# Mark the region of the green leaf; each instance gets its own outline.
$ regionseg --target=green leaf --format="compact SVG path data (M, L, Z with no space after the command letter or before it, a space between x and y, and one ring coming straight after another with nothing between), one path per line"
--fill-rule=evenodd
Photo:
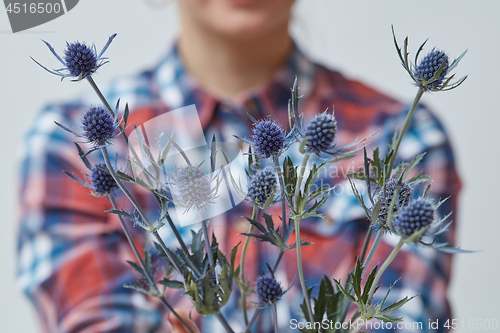
M135 263L131 261L127 261L129 260L125 261L130 265L138 272L142 275L141 276L145 277L145 274L143 270L140 266Z
M164 279L160 281L157 282L160 284L167 287L167 288L184 289L184 283L174 280Z
M407 295L406 297L400 300L385 308L380 312L378 313L383 314L389 313L397 309L398 309L407 303L411 300L417 296L414 296L410 298L409 299Z
M348 293L346 289L343 288L340 282L340 280L333 279L333 280L337 286L337 287L344 296L353 303L356 303L356 299L349 293Z
M231 265L233 273L234 273L237 268L235 266L235 260L239 245L242 243L240 242L234 246L230 253L230 257Z
M133 216L128 213L125 212L121 210L114 210L115 209L106 211L105 212L109 213L114 214L128 218L129 220L133 221L135 220Z
M352 277L352 283L353 289L358 300L362 298L361 289L361 282L363 270L363 268L359 259L358 257L356 264L355 270L354 273L351 273Z
M369 290L370 290L374 281L374 279L378 269L378 265L374 267L374 268L371 272L366 281L365 285L363 289L363 292L361 296L361 300L363 304L366 304L368 299L369 294Z

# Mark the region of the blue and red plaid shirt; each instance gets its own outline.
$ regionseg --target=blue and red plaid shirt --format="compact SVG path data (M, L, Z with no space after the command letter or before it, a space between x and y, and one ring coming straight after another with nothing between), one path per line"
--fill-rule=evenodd
M37 117L22 143L22 159L20 167L20 213L17 280L18 284L35 305L43 332L169 332L166 311L157 300L123 287L139 278L125 260L136 261L115 216L104 212L112 208L108 200L90 195L90 191L65 175L62 169L79 176L88 172L75 150L75 137L56 126L55 121L78 129L85 108L99 103L95 96L90 95L68 103L48 105ZM328 108L335 108L340 145L378 133L369 140L368 153L378 146L384 154L396 128L400 128L409 107L376 90L310 61L295 47L284 67L276 72L266 85L240 95L236 103L215 98L203 90L186 70L175 45L156 67L132 77L118 80L105 89L104 94L112 105L118 98L128 103L131 110L129 123L139 126L149 120L168 111L194 104L205 133L209 139L214 132L222 142L234 140L233 135L248 136L251 125L248 114L258 119L270 115L288 129L287 108L294 77L298 76L301 98L299 107L306 120ZM359 256L368 225L363 211L351 191L345 175L359 169L364 164L361 152L357 157L336 163L327 180L337 186L323 208L327 220L309 219L302 222L302 236L314 244L303 248L304 270L308 286L316 286L324 275L344 281ZM394 298L421 294L397 312L409 322L423 322L423 332L428 328L428 320L438 319L442 322L451 316L447 293L451 270L451 256L432 250L405 246L382 277L378 298L400 277L391 294ZM428 152L419 167L434 180L431 193L436 198L452 197L438 209L441 216L455 210L460 185L449 140L441 124L426 107L419 107L400 148L400 159L406 161L423 152ZM279 266L277 277L284 286L295 283L278 304L278 317L281 333L290 331L290 319L300 319L302 295L296 276L296 252L288 250ZM210 225L218 237L222 251L227 254L235 244L245 239L240 233L248 231L248 222L241 216L250 216L250 204L243 203L232 210L213 219ZM277 250L252 240L247 253L246 276L255 281L266 262L275 263ZM241 331L243 322L238 290L235 286L229 303L222 310L235 331ZM151 194L141 188L132 186L130 190L148 212L154 214L159 210ZM397 236L385 235L370 266L384 261L397 241ZM192 307L188 297L182 297L176 292L167 292L168 301L176 307L189 311ZM198 318L202 332L223 332L214 316ZM254 331L265 332L272 330L270 311L263 311ZM139 228L133 228L134 237L139 244L147 242L147 235ZM111 149L111 156L125 151L120 139L115 139ZM178 244L165 226L162 235L172 249ZM123 195L117 194L117 203L122 208L131 212L131 206ZM198 229L199 225L178 228L189 244L190 229ZM454 245L454 223L445 236L450 244ZM268 208L268 214L281 215L280 204ZM94 153L89 156L92 163L100 161L100 154Z

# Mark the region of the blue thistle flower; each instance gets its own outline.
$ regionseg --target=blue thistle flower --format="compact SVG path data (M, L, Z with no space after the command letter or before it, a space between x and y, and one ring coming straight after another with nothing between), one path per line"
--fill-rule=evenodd
M305 133L304 134L307 140L305 144L305 151L317 154L319 154L323 152L328 153L331 148L335 146L335 138L337 130L337 122L333 114L330 114L325 112L314 117L308 124L305 129Z
M279 155L285 146L285 133L282 127L275 122L274 120L270 119L264 119L256 122L253 130L252 138L253 144L255 148L258 155L265 158L274 157Z
M90 179L92 183L93 192L99 196L103 196L111 194L114 189L118 187L116 183L110 174L100 169L101 168L107 170L107 167L105 163L97 163L91 170Z
M429 226L434 221L435 217L435 212L436 210L432 203L427 199L422 198L411 202L403 209L401 211L394 221L393 224L395 229L402 235L406 238L425 227Z
M277 187L277 181L276 177L274 173L268 170L261 170L252 176L249 183L248 188L248 196L251 200L253 202L261 207L264 207L269 197L273 194Z
M73 77L75 82L90 76L98 70L102 66L107 63L107 58L102 56L116 36L114 33L109 39L99 54L98 55L95 46L96 45L89 46L84 43L77 42L67 43L67 46L64 52L64 60L57 54L52 46L48 42L43 41L55 57L65 66L59 69L51 70L48 69L32 58L33 61L50 73L61 77L62 80L67 77Z
M380 210L379 215L377 220L381 225L385 225L387 222L388 212L393 199L398 182L396 179L391 179L385 186L385 188L382 188L376 191L374 197L375 202L380 201ZM402 208L406 207L409 203L413 195L413 189L407 184L403 182L399 190L399 202L394 205L393 213L396 213L398 210L398 206Z
M65 56L66 65L71 75L75 77L79 77L80 76L85 77L94 73L97 67L97 56L95 52L90 47L83 43L77 42L67 44L67 48L64 52Z
M206 204L212 202L214 198L214 190L211 183L211 178L202 172L199 167L190 165L178 169L175 179L175 184L177 188L175 195L175 202L187 208L196 207L194 208L201 209Z
M109 141L113 136L113 134L118 127L118 124L106 110L100 107L91 107L85 114L82 120L83 135L87 140L88 142L98 146L109 143Z
M448 55L445 52L433 49L417 64L420 53L423 49L426 41L420 46L417 52L413 64L408 58L408 38L405 39L403 48L399 47L394 31L392 27L394 42L402 65L415 83L424 91L447 91L455 88L462 84L467 77L465 76L452 83L450 81L454 78L455 74L446 77L459 63L467 51L464 52L450 64Z
M284 293L283 289L281 285L274 277L267 275L261 276L257 279L256 287L256 291L258 296L259 302L263 305L267 306L268 305L273 304L280 300Z
M433 89L438 89L443 82L448 72L449 68L449 60L447 54L442 51L437 50L433 50L426 55L421 61L419 65L415 68L414 72L414 76L420 81L424 82L428 88ZM435 80L429 81L436 75L438 76ZM440 73L437 73L442 65L443 67Z

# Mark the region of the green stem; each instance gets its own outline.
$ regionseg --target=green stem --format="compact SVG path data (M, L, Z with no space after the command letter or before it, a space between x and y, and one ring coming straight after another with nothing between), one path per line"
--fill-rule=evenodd
M277 307L275 302L273 305L272 303L272 315L274 324L275 332L276 333L280 332L279 331L277 317Z
M141 217L148 228L152 230L155 238L163 249L171 262L178 272L182 273L182 271L177 264L168 248L165 245L163 241L158 234L153 226L149 221L146 215L141 207L135 199L125 187L121 181L116 174L110 161L108 153L106 147L102 147L101 150L106 164L109 172L112 177L115 181L118 186L129 200L138 212Z
M126 237L133 251L137 261L138 261L151 287L153 287L158 299L162 302L163 305L167 307L175 316L179 321L190 333L194 333L190 326L183 320L161 294L157 287L155 282L138 251L129 230L124 221L122 216L118 215L119 220ZM112 205L113 209L119 210L114 197L111 193L108 197Z
M303 268L301 248L300 225L300 221L299 217L294 219L295 225L296 244L297 256L297 265L299 276L301 286L308 314L308 320L312 321L314 319L312 311L304 275ZM300 167L299 173L295 190L294 202L295 212L297 215L299 212L299 202L300 190L304 174L310 155L306 154Z
M382 275L386 269L391 263L394 259L400 250L404 243L404 239L401 237L399 241L389 256L385 261L375 276L374 280L369 292L368 297L367 304L370 304L373 297L374 292L379 281Z
M240 262L241 276L241 280L244 285L245 283L245 274L244 276L245 268L244 270L245 264L245 258L248 246L249 246L250 241L251 237L250 236L246 236L242 251ZM248 325L248 316L246 302L246 292L244 289L242 292L242 300L243 310L245 325ZM259 210L257 206L253 206L252 216L252 220L256 220L257 218L258 212ZM249 230L248 233L252 233L254 229L254 225L250 224Z
M285 188L282 171L280 165L278 156L274 156L273 159L275 166L276 173L277 173L280 186L281 195L282 217L282 236L285 241L285 236L287 235L287 231L288 225L287 226L286 205Z
M398 136L397 142L394 148L393 154L391 158L390 165L387 176L386 174L386 179L389 179L394 166L395 160L402 140L404 135L408 128L412 117L420 100L423 95L424 91L421 87L419 89L405 119L401 130Z
M375 239L369 253L365 261L362 260L363 266L363 267L367 268L369 265L372 259L381 240L384 233L381 228L379 230L376 235ZM363 273L365 271L364 269Z

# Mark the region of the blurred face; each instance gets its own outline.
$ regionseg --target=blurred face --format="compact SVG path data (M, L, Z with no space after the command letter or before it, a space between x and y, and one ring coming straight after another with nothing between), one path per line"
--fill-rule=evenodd
M222 37L231 38L247 39L258 38L273 31L280 28L287 27L290 16L291 8L294 0L179 0L178 2L184 26L194 25L207 30Z

